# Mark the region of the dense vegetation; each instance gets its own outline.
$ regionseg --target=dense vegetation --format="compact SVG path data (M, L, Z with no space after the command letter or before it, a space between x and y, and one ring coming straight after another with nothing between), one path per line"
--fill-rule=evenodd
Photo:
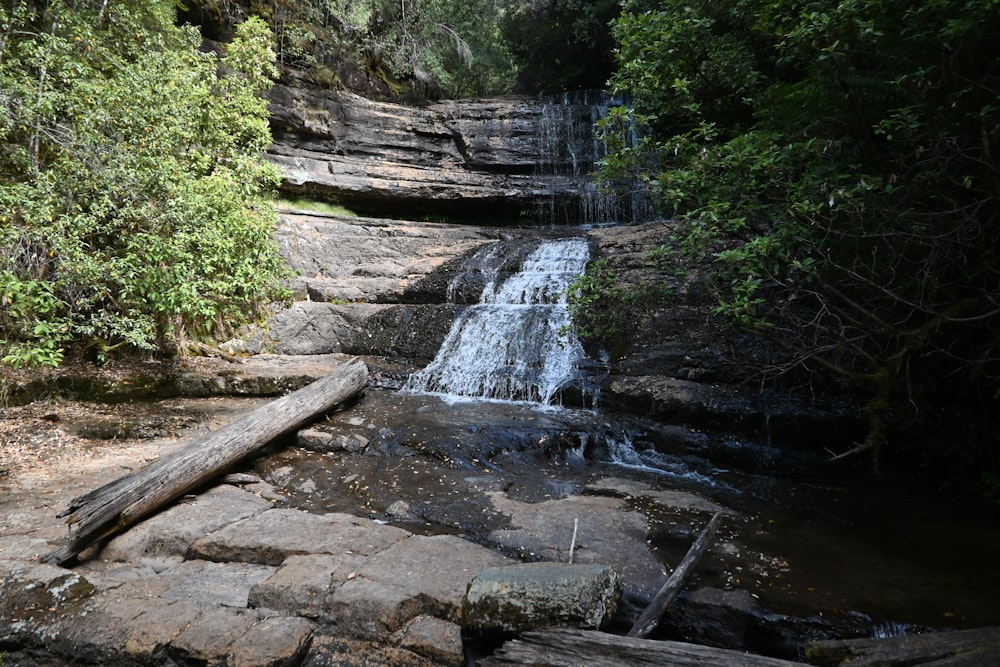
M605 87L614 66L612 51L614 45L608 26L620 11L618 0L471 0L459 3L440 0L194 0L184 17L205 27L210 38L226 41L229 28L250 15L266 20L275 35L275 44L281 66L308 78L314 85L350 88L373 97L454 98L502 94L514 91L533 94Z
M635 105L613 112L604 129L619 149L603 166L608 182L637 178L655 192L666 213L679 217L679 232L658 258L711 264L720 315L773 340L786 351L768 371L813 381L821 376L870 393L870 434L855 450L878 454L892 432L915 444L924 436L955 445L946 458L971 470L1000 470L996 416L1000 407L1000 175L996 159L1000 134L1000 51L993 40L1000 30L1000 3L994 0L904 2L900 0L781 0L628 0L614 30L619 47L614 87L631 95ZM647 127L640 146L620 142L621 128Z
M268 28L258 20L244 22L223 58L199 51L201 39L196 30L176 28L172 1L15 0L0 3L0 338L3 362L15 366L58 365L67 344L81 343L99 359L117 347L169 351L185 340L217 335L242 322L275 296L283 268L272 237L275 213L269 197L279 175L261 157L270 140L265 103L257 94L271 83L273 59Z

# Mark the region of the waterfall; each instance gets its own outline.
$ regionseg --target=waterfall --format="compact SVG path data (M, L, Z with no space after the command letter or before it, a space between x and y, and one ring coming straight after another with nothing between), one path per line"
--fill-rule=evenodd
M543 223L562 225L596 225L620 222L643 222L656 218L657 212L643 187L628 186L626 191L608 192L592 177L600 162L607 156L607 148L598 135L596 124L607 115L610 108L625 103L601 91L581 91L548 98L542 108L537 135L539 160L536 166L536 173L550 175L559 186L553 188L551 198L539 207L538 216ZM634 146L640 137L633 131L629 143ZM566 191L575 195L567 201Z
M434 393L462 397L534 402L544 404L560 403L567 389L578 391L582 400L595 400L597 391L582 368L586 359L582 346L570 330L570 317L567 306L567 290L572 280L584 270L589 257L589 250L585 238L570 238L543 242L522 261L519 271L502 280L498 266L503 259L496 243L480 250L471 262L486 280L478 303L469 307L457 318L434 360L427 367L411 376L403 391Z

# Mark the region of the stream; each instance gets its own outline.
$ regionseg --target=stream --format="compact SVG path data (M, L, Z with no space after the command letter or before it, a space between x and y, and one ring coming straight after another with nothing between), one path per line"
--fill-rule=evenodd
M622 543L613 556L627 561L647 550L663 568L638 567L625 573L626 586L641 599L656 591L665 573L680 560L715 507L726 512L716 544L688 585L747 591L765 613L799 618L854 634L887 635L923 630L985 626L998 623L1000 531L983 511L900 490L866 487L833 477L790 474L768 443L732 434L609 414L589 406L599 403L600 365L589 361L567 327L565 288L588 261L586 244L578 239L547 241L525 253L517 271L501 272L504 260L491 245L476 255L448 291L472 283L482 287L481 298L457 319L436 360L410 378L401 391L371 390L315 427L329 434L321 446L290 447L257 461L257 470L287 493L290 505L318 512L347 511L398 524L416 532L459 534L525 560L562 558L567 548L550 533L516 542L528 508L550 507L555 521L570 525L568 498L616 499L622 515L641 516L647 529L636 544ZM722 465L714 452L739 450L751 465ZM579 407L563 407L567 396Z
M369 445L364 452L316 452L294 447L259 461L258 468L290 494L290 504L317 512L346 511L391 521L420 533L457 533L488 545L490 532L508 523L486 493L500 489L513 500L533 504L580 494L598 494L591 485L604 478L635 480L659 490L681 490L697 494L730 510L718 539L730 546L714 550L695 579L697 584L749 590L766 609L787 615L832 617L858 613L857 623L883 629L975 627L997 623L996 593L1000 590L1000 532L984 513L894 491L879 492L830 481L781 479L762 473L721 468L691 452L692 443L715 436L693 431L680 438L675 427L657 435L657 424L611 420L594 410L550 409L482 401L450 402L434 396L375 391L329 418L323 427L349 438L360 436ZM677 565L693 539L691 514L634 498L629 503L648 517L650 549L665 566Z

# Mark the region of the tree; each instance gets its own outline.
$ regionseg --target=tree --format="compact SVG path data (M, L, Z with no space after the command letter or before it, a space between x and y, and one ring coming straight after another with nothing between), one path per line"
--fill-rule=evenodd
M625 148L604 164L608 180L639 173L680 223L672 254L712 263L719 315L774 340L786 349L784 361L768 370L777 375L803 371L870 391L868 436L848 453L871 452L877 459L891 432L910 423L909 438L949 430L952 442L963 441L962 460L971 466L1000 461L994 433L1000 388L1000 265L998 229L1000 171L995 158L1000 132L1000 56L992 42L1000 23L996 0L962 2L705 0L690 2L629 0L614 30L620 45L615 87L634 96L634 107L613 113L605 131L627 115L646 123L652 131L643 151Z
M119 347L171 351L186 339L220 335L249 318L280 293L278 281L285 270L272 237L275 213L269 197L279 175L261 156L270 141L266 104L257 94L269 85L273 70L269 31L258 19L242 23L224 58L200 52L197 31L174 27L173 2L22 0L0 6L0 225L0 334L4 362L14 365L59 364L66 344L80 342L100 357Z
M503 36L518 65L517 89L529 93L557 93L569 90L604 90L614 69L614 41L608 26L618 15L620 7L616 0L548 0L528 2L521 0L508 0L503 13Z
M378 83L394 95L410 94L419 97L465 97L509 92L514 82L515 65L501 33L502 3L488 0L456 4L438 0L312 0L305 2L290 0L193 0L194 11L185 12L185 17L201 24L205 33L225 42L229 25L248 15L260 16L271 26L280 65L286 70L302 73L321 86L340 86L343 73L357 84L356 72L365 72L374 85Z

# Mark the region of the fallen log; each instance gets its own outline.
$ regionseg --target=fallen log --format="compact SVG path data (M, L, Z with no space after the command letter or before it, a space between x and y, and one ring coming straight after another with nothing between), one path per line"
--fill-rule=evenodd
M232 468L236 464L280 437L294 431L361 391L367 383L368 371L362 359L354 358L308 386L275 400L225 427L210 433L155 461L149 466L72 500L68 508L57 516L65 517L74 531L66 545L44 556L43 562L63 565L94 543L119 532Z
M526 632L518 639L506 642L493 656L476 661L477 667L503 667L511 665L530 665L540 667L578 667L583 664L589 667L705 667L709 665L751 667L807 667L802 663L741 652L673 641L663 641L626 637L600 632L575 629Z
M966 630L917 634L877 639L869 638L815 641L806 646L806 655L812 664L827 666L851 665L849 667L890 667L916 665L920 666L977 667L984 665L1000 664L1000 626Z
M710 521L696 540L680 563L667 580L644 611L632 626L626 636L631 637L644 638L653 632L667 608L679 592L687 575L708 547L719 525L721 512L716 512Z

